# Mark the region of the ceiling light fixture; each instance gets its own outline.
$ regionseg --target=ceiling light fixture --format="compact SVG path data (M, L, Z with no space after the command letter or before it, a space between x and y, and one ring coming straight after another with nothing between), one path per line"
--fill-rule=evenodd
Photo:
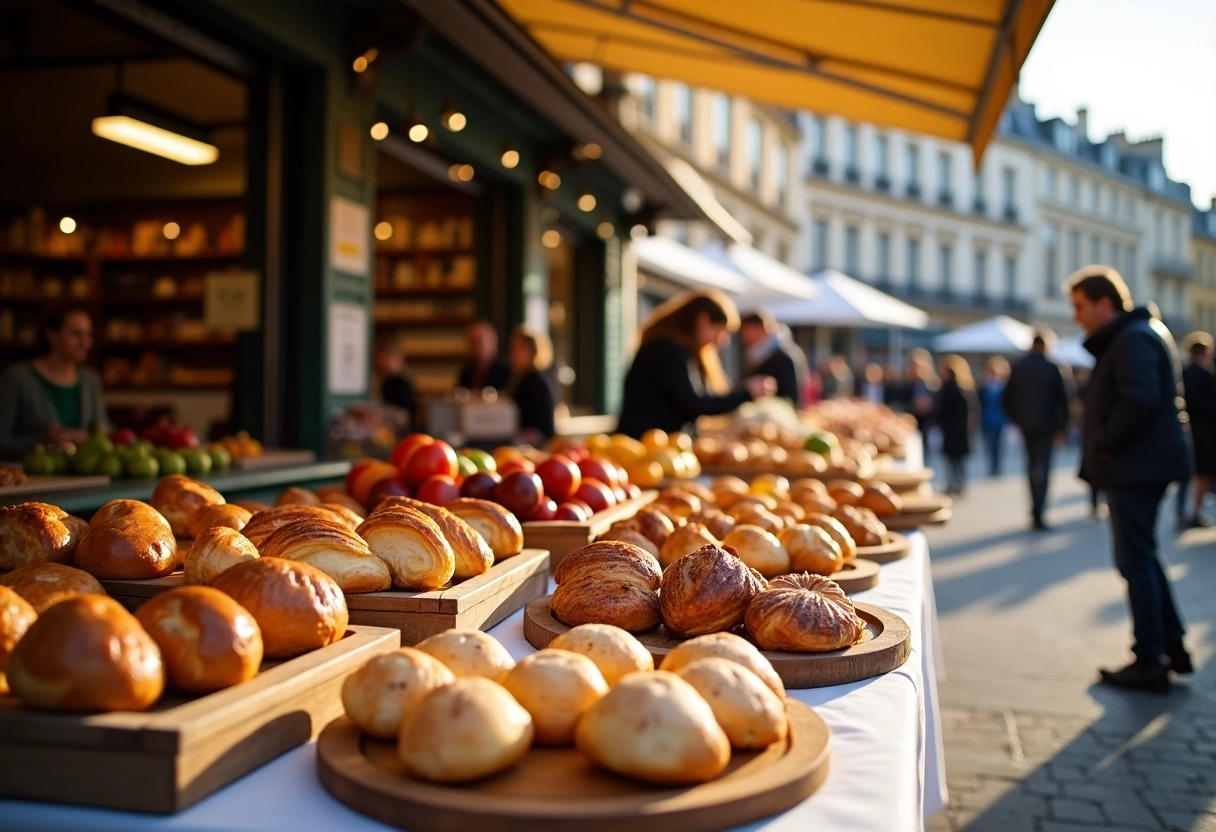
M548 229L542 233L542 244L548 248L556 248L560 246L562 242L562 238L560 232L554 229Z
M561 184L561 177L555 172L548 170L542 170L538 175L538 183L549 190L555 190L559 188Z
M115 90L109 97L107 114L93 119L92 132L97 136L187 165L203 165L215 162L219 154L218 148L209 142L205 129L158 107L125 94L122 90L123 67L121 63L116 65Z
M575 146L572 154L577 160L592 161L599 159L602 154L602 150L601 146L593 142L588 142Z
M424 142L428 137L430 133L429 129L426 124L420 121L415 121L409 126L407 134L410 139L417 143Z
M597 235L600 239L605 240L612 238L615 232L615 229L612 223L607 221L603 221L596 227Z

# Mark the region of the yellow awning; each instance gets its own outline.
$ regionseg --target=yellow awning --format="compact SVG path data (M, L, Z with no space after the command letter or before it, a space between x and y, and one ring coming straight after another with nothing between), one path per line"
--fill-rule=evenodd
M803 109L925 133L970 144L978 161L993 131L1020 69L1055 0L496 0L551 56L560 61L589 62L611 69L679 80L794 109Z

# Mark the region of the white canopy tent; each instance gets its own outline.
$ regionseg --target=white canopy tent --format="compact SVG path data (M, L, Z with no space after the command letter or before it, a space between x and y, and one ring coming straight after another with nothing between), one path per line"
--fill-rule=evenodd
M747 299L765 302L772 300L811 299L818 297L820 289L814 280L802 273L752 247L733 243L725 245L717 240L699 248L699 252L724 267L731 268L744 275L752 284L747 294Z
M809 278L818 290L812 298L769 302L769 307L778 321L792 325L811 325L831 327L885 327L915 329L924 329L928 322L928 314L922 310L835 270L825 270Z
M715 288L735 297L745 295L751 287L750 281L738 270L723 264L669 237L651 236L635 241L632 245L640 269L650 273L690 288Z
M1095 358L1083 345L1086 338L1083 333L1060 339L1051 352L1051 359L1074 368L1080 367L1089 368L1093 367L1095 363Z
M1034 338L1034 328L1022 322L1004 315L998 315L941 335L932 340L934 351L946 353L976 353L1011 355L1028 351Z

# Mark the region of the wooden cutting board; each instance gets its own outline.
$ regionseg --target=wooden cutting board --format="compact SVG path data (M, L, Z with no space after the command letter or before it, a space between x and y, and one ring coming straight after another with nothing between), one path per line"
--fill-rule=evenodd
M896 532L888 531L887 541L879 546L857 547L857 558L873 562L877 564L891 562L905 558L910 554L911 542L907 537Z
M23 707L14 697L0 697L0 797L39 800L156 813L174 814L290 749L309 741L343 711L339 692L344 678L371 658L399 647L399 633L392 629L350 626L342 641L286 661L265 663L260 673L249 682L194 699L168 694L148 713L119 712L87 715L40 712Z
M911 653L910 628L899 616L875 605L856 603L855 608L867 627L861 641L849 647L825 653L801 653L782 651L762 651L782 680L787 689L799 689L837 685L878 676L902 665ZM554 638L572 629L556 619L550 612L550 596L530 602L525 608L524 631L526 640L537 649L544 649ZM657 668L665 656L683 640L671 636L661 625L653 631L634 635L653 656Z
M416 832L452 832L470 829L528 830L532 832L704 832L746 824L789 809L808 798L827 778L830 754L830 730L808 705L786 698L790 730L788 739L757 752L734 751L727 771L711 782L691 786L671 787L646 784L597 769L574 748L533 748L518 764L500 774L465 785L431 784L406 775L397 756L395 743L370 739L346 718L336 720L322 732L317 748L318 775L325 790L354 810L390 825Z
M586 545L607 531L613 523L633 517L641 508L655 500L658 495L658 491L645 491L641 496L618 504L595 514L587 521L543 521L522 523L526 547L549 550L550 556L550 570L554 571L562 559L575 550Z
M346 595L351 624L393 628L400 631L402 645L412 645L434 634L451 629L480 629L487 630L532 600L546 594L549 576L548 552L526 548L521 554L498 561L486 573L440 589L426 592L388 591ZM150 598L184 583L182 572L178 572L163 578L146 580L101 580L108 594L133 611Z

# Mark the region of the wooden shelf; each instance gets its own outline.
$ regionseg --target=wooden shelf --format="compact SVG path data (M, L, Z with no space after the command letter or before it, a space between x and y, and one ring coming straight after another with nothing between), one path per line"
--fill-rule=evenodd
M99 345L104 349L166 349L220 347L232 347L236 342L232 339L217 339L196 341L167 339L142 339L133 341L121 340L103 340Z
M473 323L475 316L469 316L430 316L423 318L409 318L386 320L374 320L375 326L380 327L423 326L429 327L438 326L462 326Z
M111 304L132 305L146 305L184 303L198 303L204 301L204 294L181 294L170 296L154 296L150 294L134 293L111 293L103 297L103 303L107 306Z
M7 294L0 292L0 302L11 304L34 305L42 305L60 302L75 302L86 304L94 300L90 297L76 297L69 295L51 296L33 295L24 293L12 294Z
M72 255L56 255L31 251L0 248L0 259L6 259L60 263L67 264L85 264L89 258L88 254Z
M197 392L230 391L233 383L215 384L184 384L168 382L159 382L151 385L141 385L125 384L117 385L103 384L105 391L110 392L151 392L172 391L187 392L192 391Z
M475 256L474 250L466 248L443 248L439 249L423 249L399 251L395 250L376 250L376 257L383 259L414 259L437 258L453 258L463 256Z
M98 260L103 265L154 264L158 265L173 264L194 264L206 262L229 262L242 260L245 256L243 252L230 252L228 253L208 253L186 256L169 254L165 255L137 255L115 256L99 256Z
M385 288L374 288L374 296L378 298L405 297L461 296L471 296L476 290L475 286L464 287L442 286L435 287Z

